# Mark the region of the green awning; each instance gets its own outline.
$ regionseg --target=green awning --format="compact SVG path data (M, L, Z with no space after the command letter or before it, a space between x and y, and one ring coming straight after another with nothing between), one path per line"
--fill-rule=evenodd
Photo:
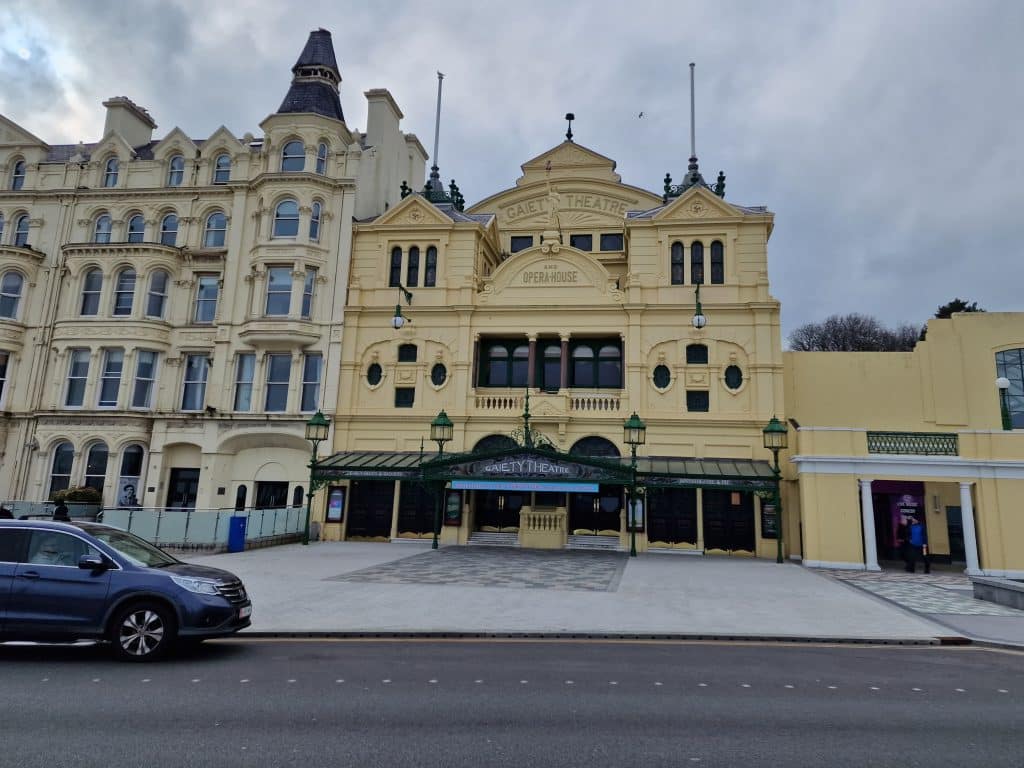
M702 487L738 490L755 490L774 488L775 476L770 464L766 461L714 458L701 458L637 456L638 482L646 486L679 487ZM623 456L622 463L629 465L630 459Z
M322 478L341 479L377 478L382 479L416 479L420 477L419 464L434 457L432 453L374 451L352 451L335 454L317 463L316 474Z

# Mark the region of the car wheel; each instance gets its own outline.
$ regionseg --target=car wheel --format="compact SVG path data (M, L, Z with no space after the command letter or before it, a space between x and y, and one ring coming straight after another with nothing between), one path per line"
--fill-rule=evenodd
M137 603L122 609L116 616L112 627L111 638L115 653L119 659L129 661L152 661L164 656L174 643L176 628L172 612L167 607L157 603Z

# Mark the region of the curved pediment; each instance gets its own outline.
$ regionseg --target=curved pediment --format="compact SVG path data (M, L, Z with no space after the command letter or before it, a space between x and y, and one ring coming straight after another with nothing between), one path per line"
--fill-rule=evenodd
M552 241L546 241L542 245L519 253L503 262L490 278L486 279L479 299L481 304L508 305L623 304L624 295L616 286L616 281L601 264L584 252Z

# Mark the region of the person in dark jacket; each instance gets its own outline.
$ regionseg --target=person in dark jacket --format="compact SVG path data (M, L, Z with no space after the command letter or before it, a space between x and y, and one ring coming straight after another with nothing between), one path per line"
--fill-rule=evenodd
M12 512L4 506L0 505L0 519L14 519Z
M65 522L70 522L71 520L68 506L62 501L58 501L53 511L53 520Z
M916 562L920 558L924 565L924 573L930 573L930 562L927 547L927 533L924 523L916 516L912 516L909 523L908 532L906 570L912 573L916 572Z

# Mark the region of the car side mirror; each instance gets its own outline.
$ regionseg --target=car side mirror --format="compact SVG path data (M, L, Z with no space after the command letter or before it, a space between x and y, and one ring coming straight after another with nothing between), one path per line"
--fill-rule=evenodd
M83 554L78 561L78 566L80 569L97 570L105 570L108 566L107 562L100 554Z

